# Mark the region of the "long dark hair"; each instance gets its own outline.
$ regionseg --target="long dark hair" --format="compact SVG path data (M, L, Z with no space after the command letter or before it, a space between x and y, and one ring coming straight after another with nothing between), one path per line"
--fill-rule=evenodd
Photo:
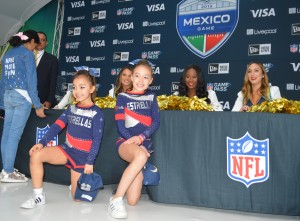
M179 92L179 96L187 96L188 98L188 88L186 84L185 80L188 70L193 69L196 71L197 76L196 95L199 98L207 98L206 101L209 105L211 103L210 99L208 97L208 93L206 88L206 84L204 76L200 67L194 64L190 64L192 65L189 65L184 69L182 77L180 79Z
M39 39L37 32L33 30L27 30L23 32L19 32L18 34L20 33L28 37L28 39L24 40L22 40L20 36L16 35L12 36L9 40L10 41L8 41L11 46L14 47L20 46L22 44L29 42L33 39L34 39L34 42L38 44L40 42Z

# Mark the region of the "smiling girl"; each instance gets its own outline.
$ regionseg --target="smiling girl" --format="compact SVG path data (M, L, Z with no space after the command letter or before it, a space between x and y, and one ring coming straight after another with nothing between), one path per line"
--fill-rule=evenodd
M153 71L150 63L146 60L141 60L136 63L131 77L132 83L132 90L128 90L118 95L116 104L115 119L117 123L117 128L121 137L117 140L117 150L120 157L124 160L129 163L122 176L115 195L110 200L108 208L110 215L114 218L126 218L127 214L123 199L126 194L127 198L127 203L132 206L137 204L141 196L141 192L144 178L143 176L142 169L153 151L150 137L158 128L160 124L159 109L156 96L153 92L147 90L153 79Z
M103 133L104 123L104 116L102 111L94 103L94 99L96 96L96 84L95 77L91 76L87 70L80 70L73 76L73 88L72 92L77 104L70 105L49 129L42 139L30 149L29 153L30 157L30 171L32 179L33 191L33 196L21 205L21 208L30 209L45 204L45 195L43 189L43 178L44 172L43 163L47 163L55 165L64 165L69 168L70 168L72 191L73 198L77 187L77 182L81 174L82 173L89 174L93 173L93 166L98 153ZM67 127L66 138L66 142L58 146L47 146L47 143L57 136L63 128Z

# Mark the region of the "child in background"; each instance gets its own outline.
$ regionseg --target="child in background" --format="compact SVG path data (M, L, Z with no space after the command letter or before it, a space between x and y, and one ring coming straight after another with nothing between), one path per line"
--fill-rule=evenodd
M127 198L128 205L136 205L140 198L143 182L143 178L142 170L148 159L153 151L150 136L158 129L160 124L159 109L156 96L153 92L147 90L153 79L153 72L151 63L146 60L139 60L135 65L132 76L132 82L133 86L132 90L128 90L119 94L117 98L116 106L115 119L117 123L117 128L121 136L117 142L117 147L118 153L121 158L129 163L122 176L115 195L110 198L108 209L110 215L114 218L126 218L127 214L123 199L126 194Z
M28 208L28 209L45 204L45 195L43 189L43 176L44 174L43 163L48 163L58 165L65 165L71 169L71 174L72 196L74 196L77 186L77 182L81 174L82 173L89 174L93 173L93 165L97 156L103 133L104 123L104 119L103 112L94 103L94 99L96 96L96 84L95 77L90 75L88 71L84 70L80 70L74 75L73 82L73 88L72 92L77 104L70 105L49 129L40 142L34 145L29 151L30 159L30 169L33 187L33 196L22 204L20 208ZM67 126L66 140L63 144L56 146L46 147L47 143L61 131L61 130Z

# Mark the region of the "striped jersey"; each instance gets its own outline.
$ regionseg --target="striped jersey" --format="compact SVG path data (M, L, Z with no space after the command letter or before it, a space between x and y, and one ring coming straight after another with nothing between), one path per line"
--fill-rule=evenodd
M70 105L49 129L42 139L41 138L40 142L44 147L50 141L63 129L67 126L66 139L66 144L71 148L73 148L78 151L78 155L84 155L88 154L86 164L93 165L99 150L102 138L104 126L104 115L100 108L95 105L88 107L80 107L76 105Z
M159 109L156 96L153 92L147 91L140 93L134 93L129 91L121 93L117 96L116 108L115 113L115 118L117 125L117 129L123 139L128 139L134 136L140 135L145 138L149 138L158 128L160 124L160 120Z

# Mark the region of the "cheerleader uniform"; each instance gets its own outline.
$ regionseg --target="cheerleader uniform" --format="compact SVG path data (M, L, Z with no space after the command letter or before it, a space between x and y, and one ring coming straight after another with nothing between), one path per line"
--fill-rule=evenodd
M95 105L88 107L81 107L77 105L70 105L64 112L55 122L44 136L39 142L44 146L50 141L63 129L67 126L66 138L66 142L58 146L59 148L68 159L66 166L78 172L82 173L84 168L85 164L93 165L97 155L99 151L102 138L104 126L104 117L103 113L100 108Z
M153 92L147 91L140 93L136 93L130 91L126 92L120 93L117 97L115 116L118 131L121 136L117 141L117 149L119 149L120 145L126 140L134 136L141 136L144 140L141 145L145 146L150 154L153 150L152 143L150 137L159 127L160 123L159 109L156 96Z

